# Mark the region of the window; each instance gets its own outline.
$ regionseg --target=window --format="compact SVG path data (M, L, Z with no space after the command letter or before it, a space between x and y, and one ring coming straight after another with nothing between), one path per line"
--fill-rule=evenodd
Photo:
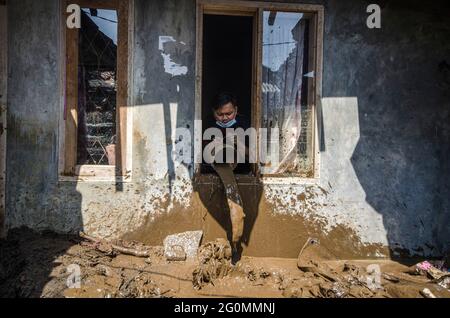
M267 138L268 167L264 167L271 174L298 175L304 177L313 177L313 148L312 113L313 109L309 94L308 85L314 77L314 66L310 64L309 29L312 20L300 12L264 11L263 15L262 63L262 127L267 129L269 136L274 133L278 134L277 145L273 145L272 138ZM275 155L270 147L275 147L278 157L276 161L270 158Z
M323 7L319 5L236 1L231 5L224 1L198 0L198 16L197 79L197 100L196 119L205 119L205 98L210 95L209 88L217 84L214 75L217 69L225 68L233 71L239 87L245 87L249 83L250 95L244 97L252 103L246 107L253 127L259 129L259 164L254 167L255 174L265 177L280 177L317 178L319 155L317 122L316 118L318 97L321 93ZM218 21L219 26L230 24L239 26L240 33L231 40L237 42L244 40L251 42L247 45L239 45L239 52L243 57L248 47L251 52L251 77L246 68L238 63L234 63L232 59L217 61L217 54L207 54L213 51L215 38L211 27L214 20ZM252 36L245 38L247 28L251 28ZM249 18L251 23L246 26L241 22Z
M65 28L66 46L66 59L64 117L65 125L64 160L64 175L75 176L122 176L127 175L127 113L128 43L128 1L113 0L109 1L78 1L68 0L67 5L75 3L81 7L81 28Z

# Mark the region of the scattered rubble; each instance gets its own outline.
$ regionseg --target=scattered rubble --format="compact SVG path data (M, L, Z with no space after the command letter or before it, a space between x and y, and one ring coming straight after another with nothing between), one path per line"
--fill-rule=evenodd
M444 285L446 278L450 278L450 273L444 266L444 261L437 261L433 262L427 261L423 261L411 267L407 272L412 275L421 275L426 276L433 280L437 283L443 282ZM436 266L432 264L437 264Z
M430 261L431 265L441 272L429 272L432 267L426 266L426 272L418 272L415 266L411 268L391 260L352 260L342 261L322 258L327 256L320 244L308 244L301 254L300 260L290 259L243 257L234 266L231 261L231 246L225 238L203 244L198 250L198 257L176 262L168 260L163 246L146 246L140 243L117 240L111 242L87 236L67 236L48 233L39 234L26 229L11 230L7 240L0 240L0 297L94 297L107 298L140 297L314 297L336 298L403 297L450 298L449 283L450 278L442 269L437 269L436 264ZM436 273L445 273L436 279ZM78 281L79 286L71 284Z
M119 245L96 238L88 235L80 231L79 236L85 239L94 243L94 247L103 252L110 254L114 252L119 253L141 257L149 257L150 253L149 247L143 245L133 241L133 247L128 247Z
M421 292L422 295L426 298L436 298L436 297L428 288L424 288Z
M165 256L168 261L185 261L187 257L183 247L179 245L172 245L165 247Z
M198 254L199 266L193 271L193 287L200 290L205 284L212 283L216 279L222 278L232 270L231 260L232 252L229 242L225 239L219 238L213 242L209 242L200 247Z
M164 247L164 252L167 260L184 260L187 258L195 258L203 235L203 231L188 231L186 232L170 235L165 238L163 243Z

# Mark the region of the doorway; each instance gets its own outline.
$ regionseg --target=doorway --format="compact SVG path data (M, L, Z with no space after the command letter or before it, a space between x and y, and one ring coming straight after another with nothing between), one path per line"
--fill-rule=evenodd
M202 108L201 112L203 127L203 131L208 128L214 126L214 120L212 111L213 101L215 96L220 93L227 92L232 94L237 98L238 112L252 127L252 106L253 52L254 17L247 15L242 16L233 15L203 14L203 23L202 68L202 96ZM246 164L236 171L237 174L249 174L252 170L250 164ZM201 173L213 173L206 165L202 165Z

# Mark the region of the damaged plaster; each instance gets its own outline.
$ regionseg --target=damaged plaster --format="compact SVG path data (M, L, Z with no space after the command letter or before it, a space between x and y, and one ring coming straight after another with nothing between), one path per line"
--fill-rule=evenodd
M164 68L165 72L174 76L186 75L188 71L188 67L175 63L172 59L171 54L167 53L165 53L164 45L167 43L172 43L184 45L186 44L183 42L178 42L171 36L159 36L159 41L158 48L161 52L161 56L163 57L164 64Z
M448 198L448 150L449 122L448 117L449 97L447 87L436 83L440 70L438 66L447 58L450 48L447 39L450 31L447 21L436 19L437 6L412 5L407 8L388 3L383 10L383 27L393 31L383 33L365 28L365 5L355 5L355 1L312 1L325 6L323 93L320 110L320 179L310 184L266 184L260 187L244 185L242 190L250 203L249 219L257 218L247 236L244 254L295 257L308 235L321 235L322 242L337 254L355 257L390 256L387 248L422 255L438 255L448 248L449 234L444 225L450 212ZM40 230L50 229L62 233L73 233L83 230L95 236L112 239L128 236L157 244L167 235L188 230L204 230L206 240L225 235L213 214L208 202L220 199L220 191L214 192L211 185L202 186L203 195L195 191L192 165L182 163L177 159L176 128L186 128L193 133L195 96L196 7L194 0L134 1L133 78L130 82L132 106L132 181L125 183L103 182L60 182L58 174L58 141L61 137L59 126L61 72L58 4L56 0L8 2L8 114L6 218L9 229L25 226Z

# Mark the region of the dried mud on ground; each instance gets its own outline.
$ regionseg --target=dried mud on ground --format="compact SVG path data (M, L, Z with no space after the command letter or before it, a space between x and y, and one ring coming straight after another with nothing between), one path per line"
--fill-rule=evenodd
M67 236L50 233L38 234L26 229L18 229L10 232L7 240L0 241L0 297L119 297L313 297L345 298L359 297L424 297L422 291L427 288L437 297L450 297L450 292L423 275L410 275L408 266L389 260L316 260L312 257L303 259L299 270L296 259L266 258L243 257L237 264L231 265L231 251L225 240L204 243L200 248L197 259L188 261L167 261L164 256L163 247L146 247L134 242L113 242L124 246L139 250L145 248L149 257L138 257L118 253L108 244L90 242L75 236ZM80 268L80 288L68 288L68 280L74 283L74 271ZM378 267L381 275L373 274Z

